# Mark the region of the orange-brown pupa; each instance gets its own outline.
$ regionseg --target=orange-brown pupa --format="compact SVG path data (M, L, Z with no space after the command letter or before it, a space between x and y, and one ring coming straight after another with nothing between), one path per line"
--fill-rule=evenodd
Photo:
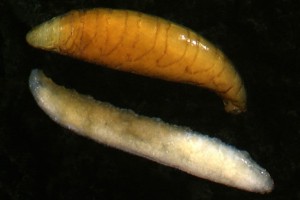
M35 47L53 51L94 63L104 65L111 68L157 78L173 81L193 84L207 88L214 91L223 98L225 106L225 111L233 113L239 113L246 110L246 93L240 77L229 60L225 57L223 53L206 40L189 29L163 19L138 12L123 10L104 9L100 8L83 11L72 11L62 16L56 17L40 25L27 34L27 39L28 43Z

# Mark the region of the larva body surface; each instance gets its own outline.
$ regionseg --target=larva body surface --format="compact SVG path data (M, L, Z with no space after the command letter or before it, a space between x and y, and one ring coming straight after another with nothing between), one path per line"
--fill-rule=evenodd
M72 90L57 85L44 75L41 71L33 70L30 77L29 84L32 93L39 106L54 120L58 123L72 130L81 135L92 139L96 141L152 160L166 165L174 167L196 176L237 188L253 192L263 193L267 193L271 191L273 187L273 181L268 172L255 163L246 152L240 151L216 139L194 132L189 129L168 124L158 119L151 118L137 115L132 111L117 108L107 103L97 101L88 96L81 95Z
M27 38L28 43L35 47L53 51L94 63L104 65L111 68L157 78L173 81L193 84L207 88L214 91L223 98L225 106L225 111L233 113L239 113L246 110L246 93L240 77L230 62L223 53L206 40L189 29L160 18L133 11L123 10L103 9L99 8L85 11L72 11L42 24L28 33Z

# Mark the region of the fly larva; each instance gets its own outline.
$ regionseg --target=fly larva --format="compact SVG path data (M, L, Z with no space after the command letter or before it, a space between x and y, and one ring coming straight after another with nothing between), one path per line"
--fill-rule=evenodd
M73 90L67 89L56 84L39 70L33 70L30 77L29 82L30 89L39 106L54 120L58 123L74 131L80 135L90 138L100 143L104 144L150 159L159 163L174 167L196 176L237 188L253 192L264 193L268 193L272 191L273 187L273 181L268 172L251 159L248 153L240 151L235 148L225 144L218 139L212 138L179 126L170 125L160 120L142 116L136 114L132 111L117 108L107 103L97 101L88 96L79 94Z
M55 18L42 24L31 31L27 36L28 43L35 47L53 51L94 63L104 65L111 68L157 78L173 81L193 84L207 88L214 91L223 98L226 111L232 113L239 113L246 110L246 93L240 77L233 66L223 53L202 37L189 29L163 19L138 12L123 10L104 9L100 8L83 11L72 11L64 15Z

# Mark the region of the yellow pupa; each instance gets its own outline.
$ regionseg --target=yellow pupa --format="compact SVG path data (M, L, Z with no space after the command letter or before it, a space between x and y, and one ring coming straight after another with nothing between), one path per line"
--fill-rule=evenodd
M55 18L40 25L27 34L27 39L28 43L35 47L56 52L67 55L93 63L100 64L111 68L166 80L178 82L188 83L207 88L214 91L223 98L226 111L232 113L239 113L246 110L246 94L245 89L240 77L229 60L225 57L223 53L199 35L188 29L166 20L134 11L106 9L99 8L82 11L72 11L64 15Z

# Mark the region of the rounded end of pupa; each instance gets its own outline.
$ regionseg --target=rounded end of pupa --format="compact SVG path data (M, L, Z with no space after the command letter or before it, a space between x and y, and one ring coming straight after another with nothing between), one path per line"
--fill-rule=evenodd
M54 49L58 48L60 31L60 22L59 18L53 18L52 20L45 22L31 30L26 36L26 40L32 47L48 50L56 50Z
M246 103L244 102L238 104L234 102L230 101L223 100L225 111L228 113L232 113L230 114L236 115L240 114L244 112L246 112L247 108Z

